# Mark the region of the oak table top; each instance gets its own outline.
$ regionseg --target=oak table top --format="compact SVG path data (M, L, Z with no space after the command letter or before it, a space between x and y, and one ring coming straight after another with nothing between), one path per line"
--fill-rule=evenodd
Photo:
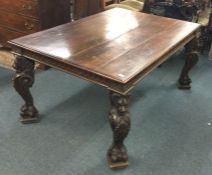
M143 77L155 67L166 59L181 46L189 41L196 35L196 31L199 26L198 24L142 13L117 8L85 18L81 20L63 25L44 31L13 40L9 43L13 45L15 54L22 52L25 56L63 70L107 87L122 94L126 93L137 80ZM65 66L67 68L60 68Z
M107 153L108 161L111 168L119 168L128 166L128 156L126 147L123 142L127 136L130 129L130 116L128 108L128 104L130 93L135 84L159 65L180 48L184 46L187 56L178 81L179 88L184 89L190 89L191 80L188 73L198 60L198 55L196 49L196 35L200 26L198 24L162 17L116 8L86 18L81 20L63 25L27 36L10 41L13 51L17 55L13 66L17 72L13 79L15 89L23 99L25 103L21 108L21 122L25 124L39 121L38 111L34 105L33 98L29 90L32 86L34 82L34 71L35 61L43 63L55 68L106 87L110 90L110 95L111 109L109 115L109 120L113 133L113 142Z

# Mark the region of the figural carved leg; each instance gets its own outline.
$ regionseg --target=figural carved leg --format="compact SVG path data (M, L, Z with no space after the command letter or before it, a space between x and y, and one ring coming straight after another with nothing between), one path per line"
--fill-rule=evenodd
M128 159L127 150L124 144L124 140L127 136L130 128L130 116L128 110L128 103L129 95L122 95L114 92L110 92L111 109L109 115L109 119L113 133L113 142L110 148L109 148L107 156L108 156L108 160L110 168L122 168L128 166Z
M191 80L188 74L189 74L189 71L197 64L198 60L198 48L197 39L195 38L189 42L185 47L186 57L185 63L180 75L180 77L178 81L178 85L179 89L190 89L191 87Z
M20 117L21 115L21 122L25 124L30 123L37 122L38 120L38 112L33 103L33 98L30 92L29 88L32 87L32 86L34 82L34 65L35 65L34 61L28 59L22 56L17 56L15 61L13 67L16 71L16 73L13 79L14 87L15 89L23 99L25 102L25 103L21 108Z

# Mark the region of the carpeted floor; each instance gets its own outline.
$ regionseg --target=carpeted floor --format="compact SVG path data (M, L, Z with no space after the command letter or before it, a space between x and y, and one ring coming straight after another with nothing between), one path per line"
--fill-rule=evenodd
M14 61L15 58L13 54L6 50L5 50L0 47L0 67L4 67L8 69L12 69L12 65Z
M19 114L19 109L23 102L22 100L13 89L10 81L13 71L1 68L0 71L0 175L212 175L212 61L209 61L206 56L201 56L201 60L192 72L192 78L193 82L191 90L185 91L176 89L176 81L183 63L183 58L178 54L153 72L137 85L132 94L130 106L130 110L132 118L132 125L130 133L126 141L128 149L130 165L127 169L113 171L108 168L105 154L111 143L112 133L108 123L107 117L109 109L108 92L102 87L92 84L53 69L43 72L36 73L36 82L32 90L35 98L35 103L40 112L43 120L37 124L23 125L18 122Z

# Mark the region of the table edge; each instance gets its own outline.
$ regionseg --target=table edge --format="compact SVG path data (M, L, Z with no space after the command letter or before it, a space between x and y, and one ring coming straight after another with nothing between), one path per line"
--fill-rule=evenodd
M145 69L140 72L135 76L130 79L126 82L122 81L118 81L107 76L78 67L76 65L68 64L64 62L54 59L54 57L45 56L40 53L34 51L19 45L10 41L8 42L11 46L13 54L26 57L27 58L47 65L54 68L73 75L83 79L105 87L108 89L112 90L121 94L125 94L129 92L135 85L137 82L141 80L153 70L158 66L161 64L177 51L178 49L182 47L186 44L191 40L196 37L198 30L200 26L194 30L194 31L175 46L172 48L170 52L166 53L159 58L156 62L154 62Z

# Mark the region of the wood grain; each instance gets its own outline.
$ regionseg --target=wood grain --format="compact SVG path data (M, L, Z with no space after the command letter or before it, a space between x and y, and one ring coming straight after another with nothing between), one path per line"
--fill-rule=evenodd
M117 8L80 20L76 22L63 25L41 32L11 41L10 43L44 57L44 63L47 56L49 65L49 57L56 62L53 66L59 65L59 62L88 72L111 80L123 84L133 81L137 76L141 77L147 74L148 70L152 69L158 64L166 59L171 54L195 37L195 34L200 25L193 23L141 13L131 11Z

